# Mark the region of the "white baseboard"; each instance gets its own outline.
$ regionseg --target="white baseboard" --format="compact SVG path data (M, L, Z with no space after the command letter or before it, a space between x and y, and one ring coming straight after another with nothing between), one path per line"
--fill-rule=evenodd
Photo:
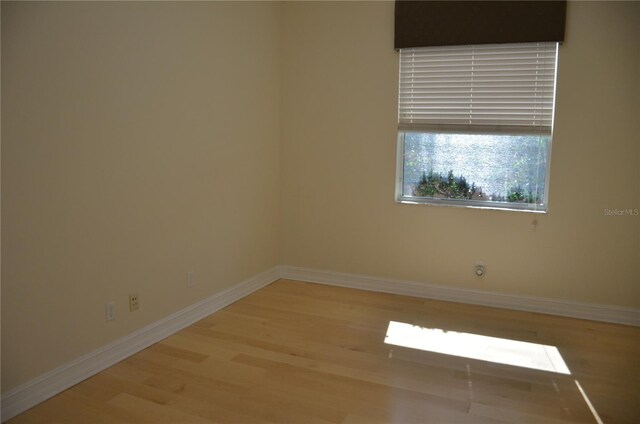
M640 309L576 302L572 301L510 294L477 290L390 279L289 266L281 266L281 278L332 285L343 287L425 298L532 312L636 326L640 326Z
M159 341L269 284L281 278L380 292L510 309L636 326L640 326L640 310L636 309L492 292L359 275L290 266L279 266L250 278L238 284L132 333L105 346L57 368L3 394L1 398L1 418L5 421Z
M1 416L3 422L21 413L43 401L88 378L186 327L265 286L279 279L281 271L279 267L275 268L254 276L206 299L200 301L92 352L59 367L3 394L1 400Z

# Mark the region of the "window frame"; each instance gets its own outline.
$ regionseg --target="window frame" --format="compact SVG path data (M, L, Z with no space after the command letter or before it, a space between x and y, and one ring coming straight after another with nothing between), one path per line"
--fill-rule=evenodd
M549 210L548 206L550 169L553 132L547 145L547 166L545 178L545 186L543 204L534 204L514 202L506 202L482 200L454 199L427 197L405 196L404 194L404 135L407 133L426 133L423 131L401 131L397 130L397 137L396 179L395 190L395 197L396 203L405 204L436 206L493 210L523 212L546 214ZM508 134L498 134L501 135L510 135Z
M400 82L397 89L398 101L398 125L397 132L395 201L401 204L418 204L434 206L456 207L480 209L537 213L548 214L549 208L550 174L556 103L559 51L560 43L556 43L553 88L553 95L551 113L551 121L550 132L543 135L550 137L547 146L547 162L545 171L545 184L542 204L486 200L453 199L430 197L408 196L404 195L404 186L405 164L404 160L405 142L405 134L411 133L428 134L442 134L446 133L463 134L478 134L502 136L516 135L524 135L520 133L515 133L492 131L487 132L468 130L452 131L448 130L440 131L433 129L400 129ZM398 68L400 71L400 55L398 55ZM541 134L529 133L533 136L544 136Z

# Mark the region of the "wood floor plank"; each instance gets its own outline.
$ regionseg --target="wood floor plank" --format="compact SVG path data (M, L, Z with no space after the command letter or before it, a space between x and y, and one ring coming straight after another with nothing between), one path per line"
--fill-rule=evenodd
M596 423L596 418L586 399L604 423L640 423L640 328L380 293L285 280L280 280L209 316L10 420L9 424L34 423L171 423L204 422L227 423L327 423L339 424L374 423L462 423L471 424L500 423ZM387 344L385 338L390 320L448 332L463 333L555 346L571 371L568 375L467 358L464 353L454 356Z
M153 402L125 393L121 393L107 402L107 404L116 406L126 411L132 417L132 421L159 423L209 423L209 421L201 417L182 412L170 407Z

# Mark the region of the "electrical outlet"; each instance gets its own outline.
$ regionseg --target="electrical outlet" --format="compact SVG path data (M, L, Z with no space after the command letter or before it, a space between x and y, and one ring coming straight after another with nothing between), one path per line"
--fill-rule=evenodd
M139 297L137 293L134 293L129 295L129 307L130 311L134 311L139 309Z
M196 282L195 281L195 272L188 272L187 275L187 287L191 287L195 286Z
M107 322L115 320L115 306L114 302L108 302L105 306L105 318Z
M480 277L484 276L486 271L485 268L485 262L480 260L475 262L474 272L476 276Z

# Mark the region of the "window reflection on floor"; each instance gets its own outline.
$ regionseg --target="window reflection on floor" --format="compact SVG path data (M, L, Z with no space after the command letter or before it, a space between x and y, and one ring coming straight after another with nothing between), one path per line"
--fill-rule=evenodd
M456 332L433 328L426 328L409 324L391 321L387 331L385 343L432 352L504 364L570 375L571 373L557 348L552 346L473 334Z
M572 375L557 347L475 334L457 332L434 328L427 328L400 322L390 321L385 339L386 344L416 349L431 352L521 367L567 375ZM578 380L574 380L578 390L598 424L604 423Z

